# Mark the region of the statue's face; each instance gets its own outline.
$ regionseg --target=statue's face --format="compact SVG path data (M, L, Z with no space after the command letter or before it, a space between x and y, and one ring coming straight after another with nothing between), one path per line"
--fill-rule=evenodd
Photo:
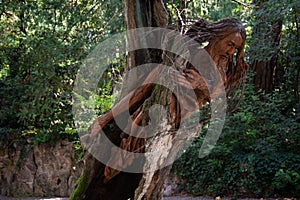
M243 41L242 37L240 33L232 33L223 38L218 38L218 37L210 42L207 47L205 47L220 71L223 81L226 81L226 69L228 65L229 58L234 55L234 54L238 48L240 48L243 43Z
M227 59L231 56L233 56L237 49L240 48L243 42L243 41L242 37L240 33L232 33L227 36L226 37L215 42L214 47L214 54L220 58L223 59Z

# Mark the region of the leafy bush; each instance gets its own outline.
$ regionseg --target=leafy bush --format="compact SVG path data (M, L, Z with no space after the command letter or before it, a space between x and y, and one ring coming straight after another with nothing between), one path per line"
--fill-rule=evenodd
M113 33L120 31L124 28L122 6L121 2L113 0L103 2L97 1L70 1L56 0L52 2L42 0L37 2L25 1L10 1L0 2L1 7L0 32L1 43L0 50L0 128L15 129L14 133L33 138L36 143L49 142L55 137L64 137L77 138L72 115L72 90L77 71L82 61L93 47Z
M194 195L218 195L258 197L267 197L271 196L276 197L299 197L300 181L300 140L299 136L300 128L300 117L296 107L286 107L290 104L285 100L289 98L286 94L275 93L271 95L259 94L255 94L251 85L248 85L246 91L245 98L237 112L227 116L222 135L216 146L208 156L202 159L198 157L199 150L202 143L201 137L194 141L192 146L174 165L174 172L180 176L185 182L185 188Z

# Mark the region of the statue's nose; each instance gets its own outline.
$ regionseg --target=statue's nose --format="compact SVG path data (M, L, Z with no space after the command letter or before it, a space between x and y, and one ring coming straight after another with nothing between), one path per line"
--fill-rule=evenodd
M233 47L231 48L227 51L227 54L230 56L234 54L236 49Z

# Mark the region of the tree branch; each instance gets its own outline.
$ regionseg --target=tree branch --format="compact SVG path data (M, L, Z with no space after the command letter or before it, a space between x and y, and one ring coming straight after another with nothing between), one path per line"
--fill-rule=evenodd
M296 75L296 79L294 85L295 83L294 87L295 87L294 91L295 101L296 105L299 101L299 84L300 72L299 63L300 65L300 61L298 58L296 62L298 67L296 67L297 69ZM297 9L293 8L293 12L295 21L296 29L297 30L296 33L296 41L300 41L300 29L298 21L297 12L296 14L296 10ZM295 49L297 49L297 46L295 46ZM295 44L297 44L296 42Z
M232 1L237 3L243 6L250 8L258 8L259 6L246 3L238 1L239 0L232 0Z

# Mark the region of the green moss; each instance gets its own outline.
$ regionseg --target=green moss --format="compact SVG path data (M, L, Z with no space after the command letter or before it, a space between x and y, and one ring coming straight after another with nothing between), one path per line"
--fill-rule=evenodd
M77 181L74 190L72 192L69 200L79 200L84 199L84 195L89 183L89 174L88 170L85 169L82 174L80 178Z

